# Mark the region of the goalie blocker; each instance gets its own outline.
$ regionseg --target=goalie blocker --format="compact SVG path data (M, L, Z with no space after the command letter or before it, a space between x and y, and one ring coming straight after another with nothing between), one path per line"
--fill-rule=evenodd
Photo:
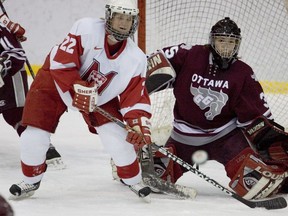
M162 51L157 51L157 52L149 56L147 60L148 64L147 69L147 77L149 77L150 78L146 80L146 84L145 84L149 94L151 94L154 92L162 90L168 88L171 82L175 79L176 75L176 74L173 68L170 63L167 59Z

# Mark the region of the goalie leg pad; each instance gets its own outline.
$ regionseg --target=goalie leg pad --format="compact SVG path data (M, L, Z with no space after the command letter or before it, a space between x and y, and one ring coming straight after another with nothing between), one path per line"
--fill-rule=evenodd
M248 155L243 162L241 166L236 173L229 184L229 185L235 192L241 196L246 199L258 199L267 197L277 193L278 190L285 181L285 177L286 179L288 175L288 171L275 165L273 166L266 164L258 158L251 154Z
M154 159L154 168L157 175L164 180L171 181L171 183L175 183L183 174L185 172L178 163L174 162L170 159L159 152L157 152L153 159ZM166 149L172 153L177 156L177 152L176 149L172 143L168 143L166 147Z
M175 183L174 173L173 166L173 161L169 158L161 153L157 151L156 153L155 151L154 162L154 168L156 175L166 181L168 181L174 183ZM166 148L170 153L174 154L173 148L171 147Z

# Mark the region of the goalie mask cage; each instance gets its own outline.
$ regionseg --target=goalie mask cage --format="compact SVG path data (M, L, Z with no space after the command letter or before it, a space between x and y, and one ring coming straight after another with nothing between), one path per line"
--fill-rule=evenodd
M158 49L166 46L175 45L183 42L187 44L204 44L208 43L209 33L212 26L219 20L225 17L229 17L237 23L241 30L242 40L238 56L252 67L263 88L276 122L288 129L288 53L287 49L288 39L288 0L208 0L139 0L138 4L140 11L140 25L138 31L138 45L147 54L151 53ZM174 98L171 90L164 90L164 91L156 93L151 96L153 116L152 121L152 137L155 142L160 144L164 144L170 133L173 120L173 110Z

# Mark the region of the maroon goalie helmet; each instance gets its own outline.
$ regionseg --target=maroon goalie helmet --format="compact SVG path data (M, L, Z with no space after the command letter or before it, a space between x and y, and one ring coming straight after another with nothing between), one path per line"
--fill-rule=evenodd
M211 28L209 40L211 45L214 62L218 65L220 69L228 69L232 61L237 57L241 41L241 31L238 27L236 23L228 17L224 17L226 18L219 21Z
M0 216L14 216L14 212L13 212L12 208L8 202L0 195Z

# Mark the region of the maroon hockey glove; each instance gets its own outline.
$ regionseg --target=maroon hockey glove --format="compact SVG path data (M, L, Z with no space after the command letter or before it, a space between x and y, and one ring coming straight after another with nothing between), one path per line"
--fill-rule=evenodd
M128 130L128 134L126 138L126 141L134 145L136 151L138 151L138 149L143 147L146 144L150 144L152 143L151 138L151 134L150 130L151 126L150 120L146 117L142 116L142 117L135 119L128 119L126 120L127 124L133 129Z
M98 95L97 90L97 88L94 82L89 84L87 82L83 81L76 81L73 86L75 93L73 97L73 100L72 105L82 111L86 113L93 112L95 107L96 107Z
M3 14L0 16L0 20L9 31L16 36L17 40L20 40L18 41L22 42L26 40L28 39L23 35L25 34L25 30L20 24L12 22L5 14Z

